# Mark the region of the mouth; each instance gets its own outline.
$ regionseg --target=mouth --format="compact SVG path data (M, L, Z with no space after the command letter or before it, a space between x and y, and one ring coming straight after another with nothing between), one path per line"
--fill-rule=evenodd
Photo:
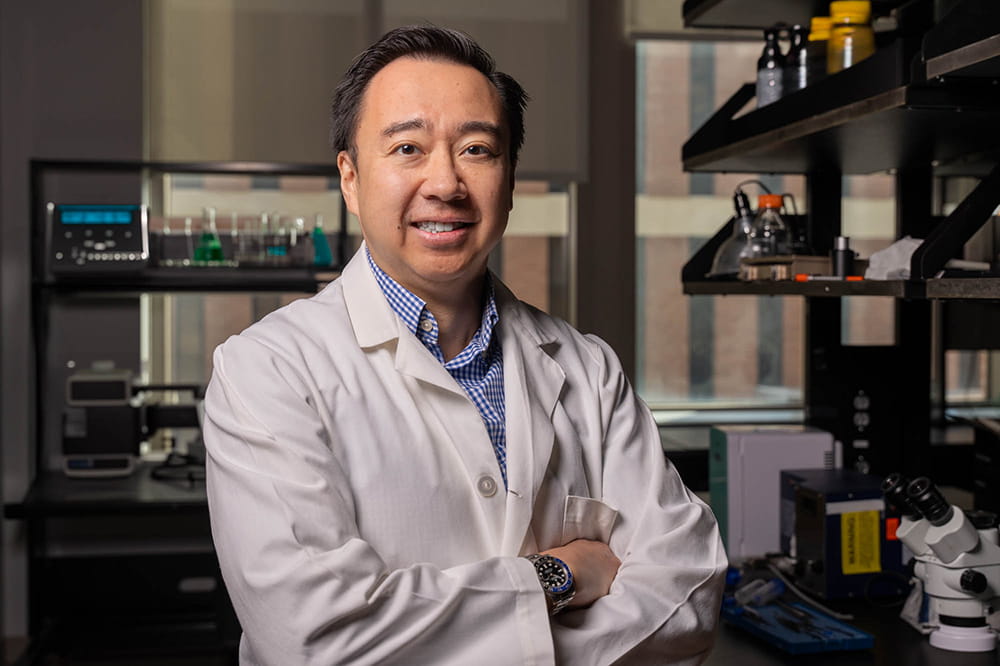
M450 222L424 221L413 224L418 230L433 234L450 232L470 226L470 223L462 222Z

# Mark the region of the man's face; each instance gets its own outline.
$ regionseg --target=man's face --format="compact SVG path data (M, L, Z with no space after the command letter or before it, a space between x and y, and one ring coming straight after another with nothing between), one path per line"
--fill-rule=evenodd
M356 162L344 150L337 156L347 208L359 217L366 242L376 263L401 284L420 296L442 293L441 289L460 289L484 274L487 256L503 235L512 202L512 169L509 158L509 135L497 90L486 77L472 67L441 60L423 60L403 56L376 73L363 96L355 138Z

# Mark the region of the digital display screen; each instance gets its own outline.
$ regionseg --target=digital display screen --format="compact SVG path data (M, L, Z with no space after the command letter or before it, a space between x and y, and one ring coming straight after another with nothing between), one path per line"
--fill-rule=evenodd
M62 205L57 207L60 221L65 225L127 225L133 223L133 216L140 206L130 205Z

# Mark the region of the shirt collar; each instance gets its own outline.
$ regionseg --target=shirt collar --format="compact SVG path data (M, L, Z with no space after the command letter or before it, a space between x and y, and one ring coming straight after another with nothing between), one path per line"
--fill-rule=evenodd
M426 308L426 302L398 283L377 265L366 245L365 252L368 263L382 292L393 310L412 334L419 337L419 323L424 314L433 320L433 314ZM488 352L492 341L495 328L500 319L495 297L494 282L491 272L487 270L485 286L487 296L480 327L475 334L471 343L477 345L482 353Z

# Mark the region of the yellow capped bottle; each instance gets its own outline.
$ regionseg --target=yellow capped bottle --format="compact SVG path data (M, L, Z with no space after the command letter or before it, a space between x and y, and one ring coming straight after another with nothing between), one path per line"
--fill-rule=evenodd
M843 0L830 3L832 26L827 51L827 73L833 74L849 67L874 54L874 34L871 24L871 4L868 0L854 1Z
M824 78L827 74L827 55L831 26L831 17L818 16L811 19L810 30L806 47L808 66L808 80L810 84Z

